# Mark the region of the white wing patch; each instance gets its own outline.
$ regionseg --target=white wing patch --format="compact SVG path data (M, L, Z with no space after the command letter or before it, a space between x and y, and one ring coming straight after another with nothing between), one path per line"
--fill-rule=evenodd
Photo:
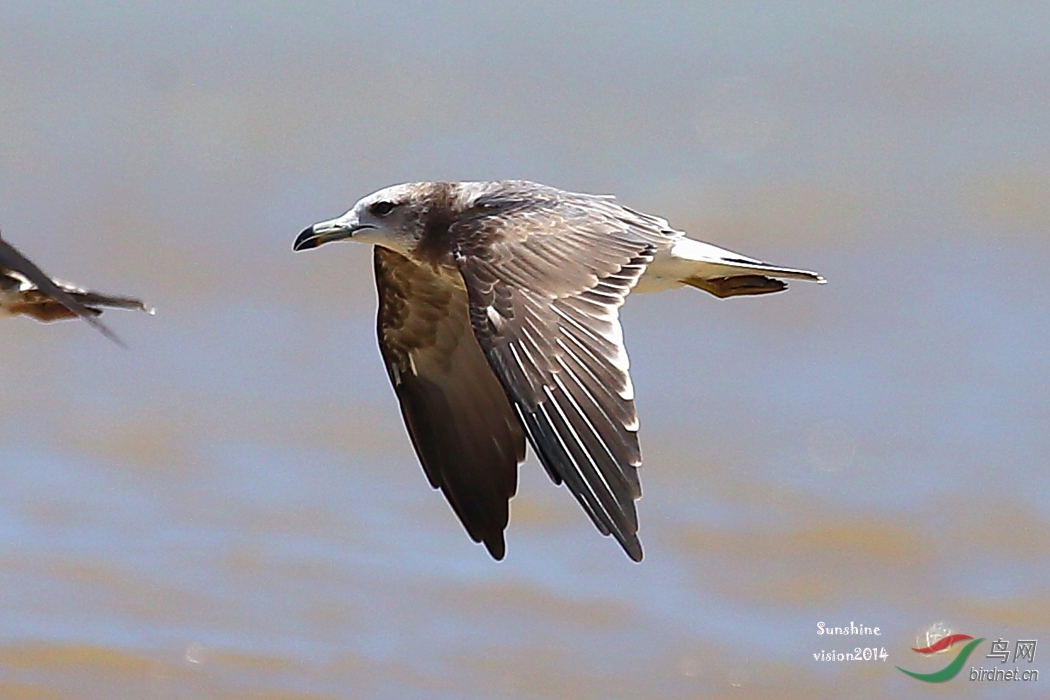
M486 307L486 315L489 321L497 332L503 331L502 330L505 325L506 320L491 304Z

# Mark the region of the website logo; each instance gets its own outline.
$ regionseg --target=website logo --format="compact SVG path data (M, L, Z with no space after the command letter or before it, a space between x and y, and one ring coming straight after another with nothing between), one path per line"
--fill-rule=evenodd
M938 671L923 673L908 670L897 666L898 670L921 681L933 683L945 682L957 676L974 650L984 639L953 632L943 623L936 623L925 632L925 646L912 647L912 651L928 657L952 653L953 647L958 649L951 660ZM1015 667L1007 669L1006 665L1011 659L1011 642L1000 637L990 642L991 649L985 658L994 660L990 667L970 666L969 681L1023 681L1038 681L1039 669L1029 668L1034 663L1038 641L1034 639L1016 639L1013 647L1012 660ZM1028 667L1017 667L1018 662L1025 662Z
M957 633L953 633L942 624L938 623L932 626L926 633L926 646L911 648L914 652L927 656L931 656L948 653L954 646L962 642L967 642L956 654L952 660L939 670L931 673L921 673L907 670L896 665L896 668L906 674L921 681L932 683L939 683L948 681L957 675L965 664L971 654L984 638L975 639L969 635Z

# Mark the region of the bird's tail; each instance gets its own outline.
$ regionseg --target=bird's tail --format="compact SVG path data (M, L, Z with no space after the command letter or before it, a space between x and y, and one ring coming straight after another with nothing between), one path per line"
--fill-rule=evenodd
M824 278L813 272L799 269L779 267L695 240L684 238L674 244L671 254L679 264L686 263L689 271L680 277L681 282L723 298L742 295L754 295L772 293L786 289L787 284L783 279L799 279L821 283L825 282Z

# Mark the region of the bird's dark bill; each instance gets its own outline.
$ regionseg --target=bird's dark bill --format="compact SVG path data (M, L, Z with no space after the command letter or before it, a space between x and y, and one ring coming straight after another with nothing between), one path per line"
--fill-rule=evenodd
M312 249L320 246L324 241L321 235L315 232L314 227L310 226L302 231L297 237L293 244L293 251L298 251Z
M293 244L293 251L299 251L315 248L327 243L351 238L358 231L374 228L370 225L345 226L331 223L322 223L309 227L301 232Z

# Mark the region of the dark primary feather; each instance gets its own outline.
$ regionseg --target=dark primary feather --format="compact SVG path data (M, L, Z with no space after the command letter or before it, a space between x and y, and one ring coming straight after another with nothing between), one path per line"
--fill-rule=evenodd
M378 325L379 346L413 444L432 487L441 489L470 536L477 542L483 542L494 558L501 559L505 553L504 533L509 517L508 501L516 492L517 464L524 459L525 437L501 386L494 376L471 331L467 315L466 292L438 275L429 265L419 265L394 252L377 246L373 255L379 300Z
M572 194L524 183L505 183L505 188L479 198L475 204L497 215L472 217L453 225L454 254L468 291L471 324L480 345L512 402L542 463L557 484L563 480L602 533L614 535L632 559L642 559L634 501L641 493L637 470L642 461L637 436L637 419L617 311L657 250L670 245L673 234L664 221L620 207L609 198Z

